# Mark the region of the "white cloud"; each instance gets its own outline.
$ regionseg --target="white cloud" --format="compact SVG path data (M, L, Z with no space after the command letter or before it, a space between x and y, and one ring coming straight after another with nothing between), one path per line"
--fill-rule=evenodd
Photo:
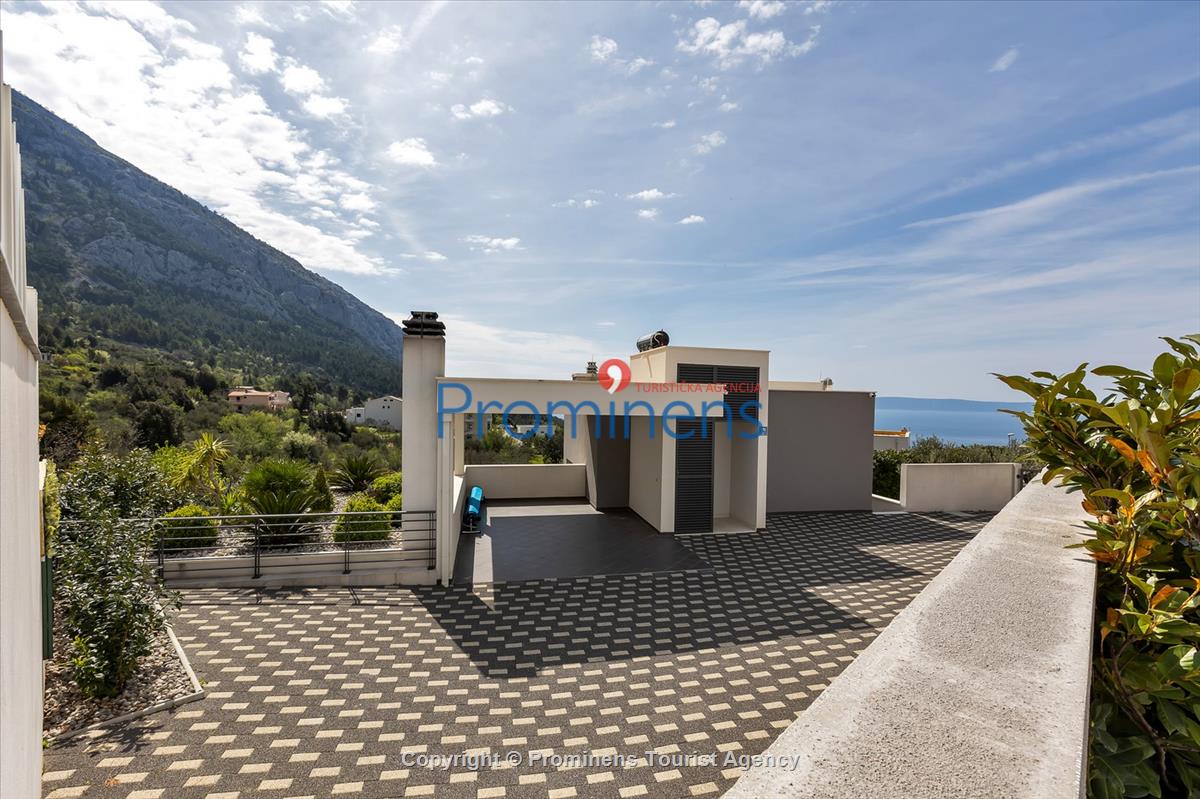
M274 43L270 38L251 32L247 36L245 44L239 55L239 62L247 72L257 75L275 71L278 57L274 50Z
M704 155L709 153L725 144L727 140L725 135L720 131L714 131L700 137L693 149L696 154L700 155Z
M654 127L662 129L670 129L676 127L676 120L672 119L659 122L652 123Z
M235 8L234 13L234 21L236 25L243 26L256 25L264 27L274 27L267 22L259 8L255 6L247 5L240 5Z
M440 318L446 325L446 358L447 374L465 377L514 377L534 379L567 379L572 373L582 371L587 362L605 349L593 341L568 332L534 330L526 328L509 328L481 323L473 319L444 313ZM408 317L408 313L388 313L398 324Z
M364 192L351 192L342 195L339 200L339 205L348 210L362 212L368 212L376 209L376 203Z
M790 42L780 30L748 33L745 19L722 25L716 18L708 17L696 22L690 31L690 38L680 39L676 48L682 52L713 56L721 70L731 68L749 59L762 66L779 57L792 57L805 54L815 47L820 26L812 26L809 37L801 44Z
M464 241L470 245L472 250L488 253L494 253L502 251L510 251L519 249L520 239L516 237L492 237L477 234L464 237Z
M303 101L302 106L306 112L316 117L324 118L344 114L349 104L344 99L335 97L313 94Z
M769 19L782 13L786 10L786 4L780 0L739 0L738 6L746 10L750 17L763 20Z
M590 198L586 198L581 200L574 198L570 198L564 201L553 203L553 207L562 207L590 209L599 205L600 201Z
M511 107L503 103L490 99L482 99L470 105L456 104L451 107L451 113L456 119L463 120L498 116L513 111Z
M649 220L656 220L660 212L658 208L650 208L648 209L639 209L637 212L637 216L642 219Z
M85 7L91 11L101 12L109 16L126 20L142 31L152 36L164 38L194 33L196 29L192 23L171 15L161 6L155 3L132 3L115 0L88 0Z
M397 164L411 166L432 167L437 165L437 161L427 147L424 138L408 138L391 143L387 150L388 157Z
M738 103L730 101L725 101L717 108L721 112L726 113L738 110L740 107Z
M636 57L627 63L624 68L628 75L635 75L641 70L654 64L653 60L641 57Z
M354 0L320 0L321 4L321 9L332 16L343 17L348 17L353 16L354 10Z
M388 55L393 54L400 50L404 42L402 25L393 25L379 31L365 50L374 55Z
M618 45L616 41L610 38L597 35L593 35L590 42L589 49L591 56L593 60L603 62L615 54L618 49Z
M428 261L438 262L447 260L447 256L439 252L430 250L432 251L426 251L423 256Z
M311 94L321 91L325 85L324 81L316 70L293 61L289 61L280 78L283 88L290 93L297 94Z
M1003 72L1010 68L1018 58L1020 54L1019 48L1013 47L1003 53L990 67L989 72Z
M340 166L334 155L313 146L302 132L273 110L253 87L237 82L220 49L191 37L191 23L171 17L160 5L123 3L112 5L53 4L33 10L4 10L6 77L68 122L78 126L107 149L228 218L233 223L313 269L368 274L388 271L384 260L357 250L357 243L373 233L373 220L339 205L341 195L368 191L372 186Z
M669 199L679 196L673 193L665 193L655 187L626 195L626 199L635 200L643 202L649 202L662 199Z
M706 222L705 217L700 215L692 214L679 220L678 224L683 225L687 225L700 224Z

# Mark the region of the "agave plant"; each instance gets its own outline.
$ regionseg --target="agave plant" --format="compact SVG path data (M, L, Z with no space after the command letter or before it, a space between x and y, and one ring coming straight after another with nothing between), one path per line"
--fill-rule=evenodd
M329 481L331 485L342 490L357 492L367 491L375 480L386 472L385 466L373 455L349 455L333 473Z
M308 487L278 491L265 491L249 496L245 502L252 514L261 514L254 522L253 531L258 535L263 548L279 548L299 546L312 542L320 530L320 522L311 516L319 503L319 497Z

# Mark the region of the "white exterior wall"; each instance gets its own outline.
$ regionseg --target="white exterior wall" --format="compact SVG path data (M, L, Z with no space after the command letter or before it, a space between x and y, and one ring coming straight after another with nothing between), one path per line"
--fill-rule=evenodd
M401 398L389 396L380 398L368 399L363 406L362 419L368 424L387 428L398 431L402 429L403 402Z
M3 84L0 90L0 300L0 471L0 792L7 797L38 797L41 793L42 664L41 655L40 537L38 443L38 398L37 293L26 285L24 201L20 180L20 160L11 117L11 89Z
M662 484L663 438L660 429L652 440L649 436L651 418L644 416L630 417L629 507L649 524L663 532L663 488Z
M761 404L759 421L769 432L769 351L719 348L676 346L672 345L634 354L629 359L633 383L675 383L679 364L688 363L758 367L760 385L759 400ZM768 435L749 440L736 439L730 449L730 472L728 476L730 504L729 515L748 525L761 529L766 527L767 471ZM664 440L660 475L662 532L674 532L675 439ZM646 399L657 396L689 402L698 412L705 399L704 394L686 393L656 395L640 393L632 385L621 393L628 399ZM718 511L716 482L719 468L714 462L714 517L719 518L723 515ZM631 466L635 455L631 448ZM631 503L633 473L631 468Z
M901 464L900 503L906 512L972 511L999 511L1018 493L1018 465L1014 463L952 463L948 464Z
M445 373L445 339L440 337L405 336L402 369L405 402L402 411L402 425L405 433L402 451L402 467L404 475L405 510L436 510L438 481L437 379ZM453 468L452 454L446 465L447 471Z
M581 498L586 496L586 464L568 464L491 464L469 465L465 467L465 477L469 489L478 486L483 488L485 499Z

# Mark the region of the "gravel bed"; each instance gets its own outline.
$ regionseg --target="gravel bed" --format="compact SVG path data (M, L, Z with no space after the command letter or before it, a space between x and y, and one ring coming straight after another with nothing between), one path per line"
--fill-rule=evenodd
M61 611L56 608L53 659L47 663L45 671L44 715L43 731L45 736L52 738L93 724L147 708L160 702L185 696L194 692L194 687L165 630L156 636L150 653L142 659L139 670L128 682L122 694L111 698L85 698L70 675L70 642L62 631Z

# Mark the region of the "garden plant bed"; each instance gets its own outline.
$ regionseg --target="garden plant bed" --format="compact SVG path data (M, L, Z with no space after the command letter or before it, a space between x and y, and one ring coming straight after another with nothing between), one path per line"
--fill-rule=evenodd
M203 696L203 690L183 658L171 633L165 630L155 637L152 650L142 661L138 671L129 681L120 695L109 698L86 698L72 679L70 658L71 642L60 632L54 636L52 660L47 663L45 675L43 735L53 743L115 720L167 708ZM62 631L63 624L56 610L55 630Z

